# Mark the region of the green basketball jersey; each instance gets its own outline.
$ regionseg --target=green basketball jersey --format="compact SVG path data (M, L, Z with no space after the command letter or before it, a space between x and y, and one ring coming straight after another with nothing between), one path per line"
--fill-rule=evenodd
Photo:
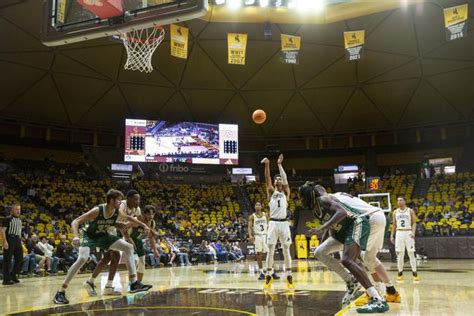
M330 194L330 198L337 201L339 205L341 205L346 211L347 216L342 220L338 223L330 227L336 232L340 232L348 228L353 221L358 218L362 214L356 209L352 208L345 204L340 202L340 201L331 195ZM319 201L318 203L320 211L318 212L315 208L314 214L317 218L323 222L327 222L333 217L336 212L328 208L321 207Z
M108 228L115 226L119 213L117 208L111 217L107 218L105 216L106 204L101 204L97 207L99 208L99 213L97 217L93 220L87 223L83 230L85 235L91 238L104 236L108 234Z
M130 234L130 237L134 240L141 240L147 237L147 235L145 232L144 228L142 226L132 227ZM156 225L154 220L152 219L150 222L146 223L150 228L150 229L154 229Z

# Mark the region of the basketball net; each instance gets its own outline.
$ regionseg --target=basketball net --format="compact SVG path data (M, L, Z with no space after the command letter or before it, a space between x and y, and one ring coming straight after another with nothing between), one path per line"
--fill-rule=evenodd
M154 52L163 40L165 36L165 30L160 26L154 26L156 27L129 31L125 33L121 33L121 39L122 39L127 52L127 60L124 67L127 70L138 71L148 73L153 72L152 59Z

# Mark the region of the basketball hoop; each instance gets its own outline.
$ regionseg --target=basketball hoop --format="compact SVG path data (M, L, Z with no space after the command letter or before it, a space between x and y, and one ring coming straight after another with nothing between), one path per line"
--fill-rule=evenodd
M127 60L124 68L127 70L139 71L149 73L153 71L152 58L154 52L163 40L165 36L165 30L160 26L156 26L149 28L129 31L125 33L121 33L121 40L122 40L127 52Z

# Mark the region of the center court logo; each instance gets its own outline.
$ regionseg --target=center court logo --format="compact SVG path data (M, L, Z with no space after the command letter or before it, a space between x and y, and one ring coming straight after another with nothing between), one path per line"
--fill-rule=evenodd
M171 172L178 173L186 173L190 172L190 168L185 166L171 164L161 163L158 168L160 172L165 173Z

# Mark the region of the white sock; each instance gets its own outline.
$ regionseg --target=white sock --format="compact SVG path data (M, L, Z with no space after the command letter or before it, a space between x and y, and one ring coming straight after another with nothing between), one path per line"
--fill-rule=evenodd
M383 282L375 282L374 286L381 297L384 298L386 290L385 285Z
M136 282L137 281L137 277L135 276L131 277L129 277L130 283L132 283L132 284Z
M113 287L113 280L108 280L106 284L106 287Z
M95 278L91 276L88 280L88 282L93 283L95 282Z
M367 292L371 298L375 298L379 300L383 300L382 299L377 291L374 286L373 286L369 288L368 287Z

